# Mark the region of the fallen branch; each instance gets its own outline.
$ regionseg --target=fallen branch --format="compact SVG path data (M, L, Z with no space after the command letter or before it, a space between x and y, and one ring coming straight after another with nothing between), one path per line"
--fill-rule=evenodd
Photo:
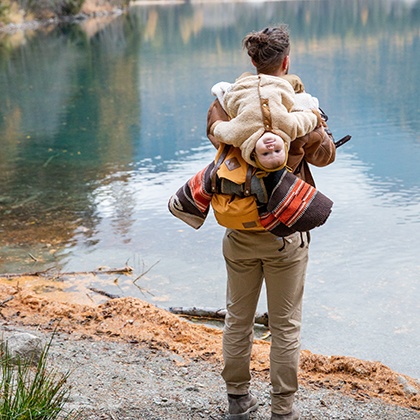
M224 319L226 315L226 309L205 308L189 307L169 307L168 311L175 314L183 315L191 317L203 318L214 319ZM268 313L256 313L255 319L255 323L263 325L268 327Z
M129 266L126 266L122 268L107 269L103 268L99 268L96 270L89 271L75 272L70 272L60 273L60 275L73 275L94 274L94 275L101 274L130 274L133 272L133 268Z
M14 299L14 296L11 296L6 299L0 302L0 307L5 307L5 304L10 301ZM7 319L0 310L0 316L5 320Z
M103 290L92 287L88 287L88 289L98 294L102 295L111 299L116 299L121 297L121 296L114 294L112 294Z
M145 275L155 266L161 261L159 260L157 261L150 267L145 271L144 271L137 277L133 280L133 284L137 286L136 283L139 279Z
M108 269L100 269L89 271L83 271L65 272L53 273L51 268L42 271L19 273L8 273L0 274L0 278L6 278L8 279L16 277L57 277L66 276L84 275L91 274L95 275L102 274L131 274L133 271L133 267L126 266L122 268Z
M143 288L137 284L137 281L147 274L150 270L160 262L160 260L158 260L150 267L145 271L144 271L138 276L133 280L133 285L137 287L144 296L145 294L145 292L151 295L152 296L154 296L151 292ZM143 263L143 267L144 269L144 265Z
M32 272L18 273L6 273L0 274L0 278L6 278L8 279L16 277L39 277L47 275L52 269L53 268L48 268L48 269L41 271Z
M10 297L0 302L0 307L2 307L8 302L14 299L14 296L10 296Z

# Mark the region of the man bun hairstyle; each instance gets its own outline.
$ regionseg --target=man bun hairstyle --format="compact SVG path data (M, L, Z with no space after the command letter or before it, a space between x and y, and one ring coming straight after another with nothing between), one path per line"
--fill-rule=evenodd
M261 73L269 74L278 69L285 57L289 54L290 48L290 44L288 26L284 24L274 27L268 27L260 31L255 31L248 34L243 40L243 46L252 60L258 72Z

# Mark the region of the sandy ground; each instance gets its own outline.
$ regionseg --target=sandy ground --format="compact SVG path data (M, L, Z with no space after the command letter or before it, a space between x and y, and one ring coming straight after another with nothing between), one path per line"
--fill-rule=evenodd
M190 322L142 300L130 297L107 299L102 303L78 304L64 301L57 295L37 294L33 289L31 279L0 279L0 319L3 335L24 328L48 339L55 330L52 349L56 362L61 368L79 366L72 378L79 396L74 399L75 406L84 408L86 418L149 419L224 418L226 411L224 388L220 376L221 360L221 332L217 329ZM323 356L302 350L299 375L301 388L298 398L298 405L307 419L337 418L420 419L420 384L410 377L397 373L378 362L370 362L342 356ZM269 415L269 342L255 339L252 360L252 369L256 392L261 401L260 416ZM113 398L109 399L112 384Z

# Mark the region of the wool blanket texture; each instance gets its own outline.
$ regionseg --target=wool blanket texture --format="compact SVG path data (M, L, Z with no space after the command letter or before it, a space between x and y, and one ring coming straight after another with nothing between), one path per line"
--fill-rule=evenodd
M285 169L271 173L263 178L263 183L258 182L254 184L266 189L265 195L251 189L251 193L257 197L265 196L269 199L264 204L255 199L261 225L276 236L287 236L297 231L303 232L311 230L324 224L331 213L333 202L318 190ZM214 193L212 189L211 176L215 166L214 161L191 178L174 194L170 198L168 204L169 212L195 229L199 229L206 219L211 205L211 200ZM216 182L220 189L221 182L219 178ZM230 181L224 180L224 185ZM219 190L215 193L224 193Z

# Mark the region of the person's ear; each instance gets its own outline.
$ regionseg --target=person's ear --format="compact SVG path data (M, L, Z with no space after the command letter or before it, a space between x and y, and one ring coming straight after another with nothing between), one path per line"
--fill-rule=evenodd
M258 67L257 66L255 62L254 59L251 59L251 61L254 67Z
M285 72L287 74L289 69L290 59L289 55L288 55L284 57L282 65L282 68Z

